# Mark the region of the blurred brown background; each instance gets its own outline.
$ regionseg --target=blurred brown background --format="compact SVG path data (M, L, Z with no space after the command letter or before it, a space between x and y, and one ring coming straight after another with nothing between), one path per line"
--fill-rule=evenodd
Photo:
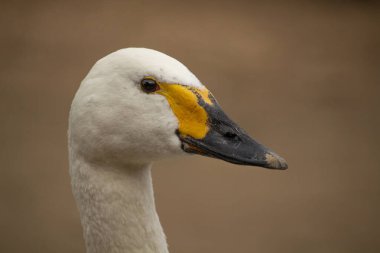
M66 134L69 106L79 83L96 60L117 49L131 46L148 47L162 51L184 62L215 95L226 112L256 138L272 148L287 159L290 166L288 171L272 171L249 167L242 167L198 156L176 158L155 164L154 180L158 211L168 238L171 252L183 253L234 252L290 253L299 252L380 252L380 114L380 7L373 1L260 1L206 1L202 2L154 1L6 1L0 2L0 115L1 119L0 130L0 252L85 252L78 213L71 192L68 170Z

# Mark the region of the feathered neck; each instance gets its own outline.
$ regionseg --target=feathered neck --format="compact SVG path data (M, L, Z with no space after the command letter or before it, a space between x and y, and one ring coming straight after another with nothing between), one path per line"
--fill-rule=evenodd
M80 213L83 230L87 249L87 253L119 253L123 252L134 253L168 253L166 240L156 212L152 184L150 164L138 165L131 165L120 167L92 164L89 163L74 154L71 149L70 156L70 171L73 191Z

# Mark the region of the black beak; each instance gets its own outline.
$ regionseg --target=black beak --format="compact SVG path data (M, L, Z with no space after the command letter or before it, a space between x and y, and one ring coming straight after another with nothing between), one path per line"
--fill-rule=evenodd
M235 164L257 166L272 169L287 169L287 163L284 159L269 149L254 140L242 129L227 116L219 106L214 98L210 96L213 101L212 106L204 101L201 96L198 96L199 103L206 111L208 115L208 124L209 130L203 139L196 139L190 136L182 136L178 131L177 134L182 142L182 148L185 152L198 154L224 160Z

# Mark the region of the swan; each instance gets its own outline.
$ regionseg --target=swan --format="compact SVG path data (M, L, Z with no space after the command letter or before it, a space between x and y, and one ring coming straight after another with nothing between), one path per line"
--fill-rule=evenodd
M112 53L97 61L82 82L72 102L69 117L68 142L69 150L69 168L73 194L79 210L87 253L168 253L168 248L165 236L156 211L151 176L151 163L157 160L185 153L198 154L224 160L236 164L257 166L273 169L287 169L285 160L269 149L254 140L224 113L211 93L188 68L175 59L163 53L151 49L139 48L125 48Z

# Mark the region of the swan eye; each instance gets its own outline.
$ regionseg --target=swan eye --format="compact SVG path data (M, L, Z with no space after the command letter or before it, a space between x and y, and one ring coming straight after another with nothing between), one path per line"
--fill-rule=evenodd
M147 93L151 93L156 91L160 89L160 88L156 81L152 79L145 78L141 80L141 87L143 91Z

